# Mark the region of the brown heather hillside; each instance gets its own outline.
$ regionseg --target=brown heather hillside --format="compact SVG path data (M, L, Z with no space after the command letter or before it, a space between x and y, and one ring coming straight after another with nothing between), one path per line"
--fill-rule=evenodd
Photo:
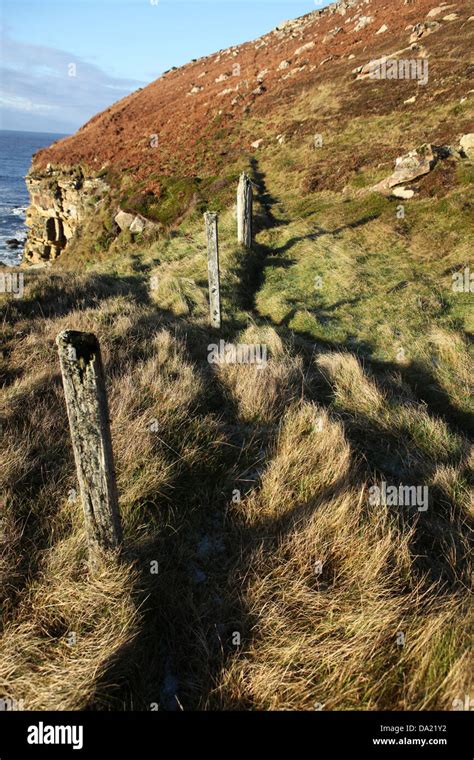
M387 114L401 108L416 122L418 113L444 103L448 92L450 100L467 95L466 83L473 70L469 60L474 30L474 5L473 1L438 4L432 0L368 0L360 2L344 2L285 23L260 39L216 53L172 71L95 116L75 134L36 154L33 167L40 169L50 162L56 165L82 164L96 170L109 163L122 169L132 169L136 177L142 179L159 174L214 175L252 150L251 143L260 138L269 144L281 133L299 140L326 129L342 131L350 120L361 115ZM407 82L355 80L354 69L378 57L408 48L413 26L426 21L440 25L432 34L421 36L412 52L406 50L404 58L418 57L423 49L428 52L430 67L430 86L424 88L411 84L409 95L418 93L416 104L404 105L407 95ZM453 139L452 125L447 120L427 136L432 142L448 142ZM380 150L369 142L366 160L374 165L380 160ZM436 6L445 9L431 18L426 15ZM153 134L158 136L159 148L149 147ZM402 145L409 144L413 136L405 134ZM372 21L363 27L363 17L369 17ZM456 18L444 21L453 11ZM325 187L332 186L329 176ZM311 107L316 97L317 109ZM384 25L387 31L377 34Z

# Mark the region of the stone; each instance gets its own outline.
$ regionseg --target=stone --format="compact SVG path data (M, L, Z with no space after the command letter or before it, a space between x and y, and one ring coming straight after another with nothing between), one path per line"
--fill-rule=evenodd
M411 104L415 103L416 99L416 95L409 98L404 101L404 104Z
M439 29L441 25L440 23L435 21L425 22L419 23L412 27L412 33L409 39L409 43L415 42L419 39L426 36Z
M375 19L371 16L361 16L358 21L354 29L355 32L360 31L368 25L372 23Z
M474 133L467 133L461 137L460 142L460 147L462 152L469 158L474 159Z
M261 138L251 143L251 147L257 149L260 147L264 140L262 139L264 138Z
M403 187L396 187L392 189L392 195L398 198L403 199L409 199L413 197L415 193L414 190Z
M122 210L120 210L114 218L115 223L117 224L121 231L125 230L130 228L135 219L135 215L126 212Z
M383 24L378 30L376 33L377 35L382 34L388 31L388 26L385 24Z
M141 215L136 215L133 220L129 228L130 232L135 233L142 233L145 229L147 225L147 220L140 216Z
M284 60L280 62L280 63L277 70L283 70L288 68L291 64L291 62L287 60Z
M11 248L19 248L17 247L21 246L21 241L15 238L11 239L6 240L6 245Z
M315 43L316 42L312 41L301 46L295 50L294 56L298 56L302 54L302 53L315 47Z
M380 192L384 194L390 194L393 187L410 182L423 176L431 171L436 163L437 159L437 155L433 150L433 146L428 144L424 144L418 148L410 151L406 154L397 158L395 164L395 169L392 174L371 188L371 190Z
M456 20L458 18L458 14L454 13L452 13L443 17L443 21L448 21L448 22Z
M443 12L443 8L441 7L435 7L428 12L427 17L427 18L431 18L436 16Z

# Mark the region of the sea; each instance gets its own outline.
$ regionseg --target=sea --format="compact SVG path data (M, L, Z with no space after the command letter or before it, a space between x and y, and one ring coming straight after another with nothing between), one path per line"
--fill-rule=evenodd
M29 197L24 179L30 167L33 154L39 149L47 146L67 135L61 134L0 130L0 261L11 266L19 263L22 253L27 234L27 228L25 224L25 217L26 209L29 204ZM20 241L20 246L16 248L7 247L6 241L13 239Z

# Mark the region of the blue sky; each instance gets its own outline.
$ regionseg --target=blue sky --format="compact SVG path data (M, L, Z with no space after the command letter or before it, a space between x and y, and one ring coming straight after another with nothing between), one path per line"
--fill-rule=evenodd
M216 51L257 37L269 31L283 20L302 15L328 4L327 0L2 0L1 23L0 128L55 132L72 132L93 115L130 92L156 79L163 71Z

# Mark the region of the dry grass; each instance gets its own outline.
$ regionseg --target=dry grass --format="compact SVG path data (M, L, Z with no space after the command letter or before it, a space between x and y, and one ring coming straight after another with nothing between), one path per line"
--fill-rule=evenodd
M114 287L102 278L40 275L28 284L24 301L8 306L5 323L1 548L3 616L0 657L0 693L34 709L148 709L155 702L163 709L393 709L449 709L453 700L469 692L467 658L469 564L467 546L469 444L461 432L430 411L400 376L364 367L351 352L319 354L313 362L273 328L254 324L227 337L235 343L265 343L269 356L265 367L207 363L208 346L216 337L198 320L185 323L150 304L140 284ZM101 341L106 369L125 544L124 556L91 576L86 567L86 548L54 341L64 327L96 331ZM383 477L392 482L427 483L433 496L427 513L369 504L367 486ZM151 562L158 562L159 575L150 574ZM438 336L440 351L450 347Z

